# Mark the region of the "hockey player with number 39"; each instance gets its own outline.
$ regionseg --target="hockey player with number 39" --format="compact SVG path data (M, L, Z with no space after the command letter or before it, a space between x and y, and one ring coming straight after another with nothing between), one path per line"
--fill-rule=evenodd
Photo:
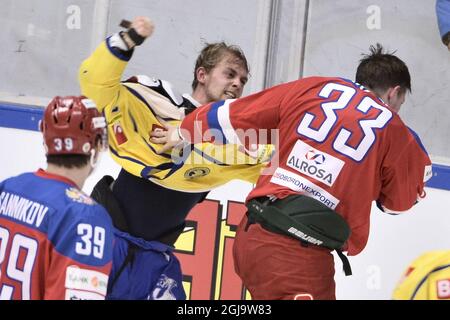
M107 140L105 119L96 109L94 102L84 97L55 97L46 108L40 127L43 135L48 165L46 169L9 178L0 183L0 299L45 300L96 300L105 299L112 258L113 238L111 219L105 209L81 191L83 184L92 171L97 161L99 153L105 148Z

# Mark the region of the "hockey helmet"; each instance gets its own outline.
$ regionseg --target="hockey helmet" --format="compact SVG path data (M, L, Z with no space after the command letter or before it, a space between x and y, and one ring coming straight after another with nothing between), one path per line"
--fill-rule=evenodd
M47 155L58 155L69 154L90 155L96 144L100 141L102 149L106 148L107 140L106 122L104 117L99 113L94 102L83 96L68 96L64 97L56 96L45 109L43 118L40 124L40 131L43 133L44 143Z

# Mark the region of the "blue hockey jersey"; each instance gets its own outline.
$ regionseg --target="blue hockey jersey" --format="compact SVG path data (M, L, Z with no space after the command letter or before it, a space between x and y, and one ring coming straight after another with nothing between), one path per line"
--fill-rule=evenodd
M63 177L47 173L43 169L33 173L26 173L6 180L0 183L0 299L104 299L107 290L108 278L112 262L113 232L111 219L105 209L79 190L75 183Z

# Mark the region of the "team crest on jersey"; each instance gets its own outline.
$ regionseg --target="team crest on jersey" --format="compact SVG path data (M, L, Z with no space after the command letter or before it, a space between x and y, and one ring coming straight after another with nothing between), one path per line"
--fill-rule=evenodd
M188 170L185 172L184 177L187 179L192 179L208 175L210 173L210 169L205 167L197 167Z
M296 143L289 156L286 165L301 173L313 178L329 186L333 185L341 171L345 163L345 162L326 153L312 147L299 140Z
M85 194L81 191L77 189L72 187L73 188L66 189L66 195L71 199L76 202L85 204L90 205L94 205L95 203L95 201L91 198Z

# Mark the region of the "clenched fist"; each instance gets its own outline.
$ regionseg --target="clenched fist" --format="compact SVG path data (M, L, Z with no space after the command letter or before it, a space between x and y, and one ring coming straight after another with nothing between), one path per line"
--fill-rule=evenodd
M133 21L132 20L131 28L133 28L139 36L146 38L151 36L153 33L154 29L154 25L150 18L141 16L137 16L139 17L135 17Z

